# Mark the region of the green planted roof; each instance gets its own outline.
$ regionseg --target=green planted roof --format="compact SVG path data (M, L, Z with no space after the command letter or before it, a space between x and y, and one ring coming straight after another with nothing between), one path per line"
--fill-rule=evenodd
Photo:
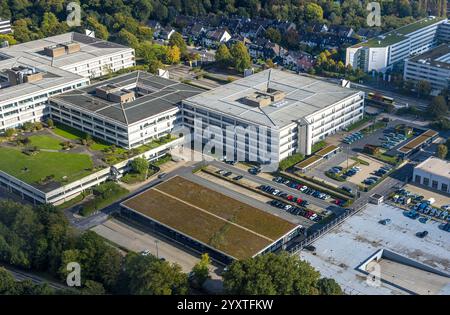
M352 47L374 47L372 48L385 47L397 43L405 39L407 35L408 35L422 28L432 25L441 21L445 19L440 17L429 17L404 26L386 33L370 39L368 41L357 44ZM384 38L380 38L380 36L384 36Z

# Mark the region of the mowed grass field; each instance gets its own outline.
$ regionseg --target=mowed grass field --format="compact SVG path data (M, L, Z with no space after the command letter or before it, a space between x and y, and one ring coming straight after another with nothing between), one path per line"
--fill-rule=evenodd
M175 229L238 259L243 259L251 257L293 229L296 225L273 215L245 204L183 178L175 177L125 202L126 206Z
M29 156L16 149L6 148L0 148L0 170L13 176L29 184L35 184L48 176L54 176L53 181L58 182L71 182L93 173L89 170L94 166L90 156L83 154L75 154L55 152L40 152L33 156ZM65 180L63 178L67 176Z
M61 141L53 137L44 135L33 135L35 136L30 136L29 139L31 143L31 145L38 147L39 149L58 150L62 150Z

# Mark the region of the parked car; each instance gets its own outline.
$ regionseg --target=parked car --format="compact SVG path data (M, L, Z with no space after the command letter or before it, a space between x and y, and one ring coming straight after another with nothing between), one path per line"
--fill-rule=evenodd
M146 250L141 251L141 255L144 256L149 256L151 253L149 249L144 249Z
M422 238L426 237L428 235L428 231L425 231L421 232L417 232L416 235L417 237Z
M244 177L240 175L235 177L232 179L237 181L242 179Z
M228 177L232 175L232 172L225 172L227 173L223 174L224 177Z
M391 219L383 219L385 220L380 220L379 223L383 225L388 225L391 221Z
M342 186L341 189L343 189L343 190L348 192L351 193L354 191L349 187L347 186Z

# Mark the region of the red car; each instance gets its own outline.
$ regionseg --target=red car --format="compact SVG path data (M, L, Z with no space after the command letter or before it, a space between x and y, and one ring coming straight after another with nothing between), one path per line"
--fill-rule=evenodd
M296 187L297 190L300 190L303 186L304 185L298 184Z
M297 201L298 204L301 204L303 200L300 198L298 198Z
M293 200L293 196L291 195L290 195L286 198L290 201Z

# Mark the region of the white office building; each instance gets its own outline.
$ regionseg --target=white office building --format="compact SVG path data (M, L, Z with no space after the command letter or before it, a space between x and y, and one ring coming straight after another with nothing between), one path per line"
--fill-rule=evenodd
M11 24L10 20L8 20L0 18L0 34L11 34L12 32Z
M425 186L437 191L445 192L446 193L450 193L450 162L445 160L440 159L435 157L431 157L419 164L414 168L413 177L413 183Z
M381 35L350 47L346 51L346 65L350 65L354 68L362 69L367 72L374 70L380 72L384 72L392 67L395 63L400 62L409 56L423 53L434 47L438 44L439 33L441 24L447 23L447 19L433 17L429 17L413 23Z
M241 158L264 161L260 152L266 150L271 157L271 161L279 161L297 152L310 155L314 144L330 135L363 118L364 108L364 93L337 85L303 76L274 69L263 71L182 101L182 106L183 125L197 130L193 133L196 139L201 138L206 144L210 139L211 133L220 132L223 137L223 153L229 158ZM199 132L198 126L200 121L205 132Z
M33 122L41 120L48 116L49 112L48 97L88 85L91 79L105 74L135 65L133 49L76 33L68 33L0 49L0 132L19 126L26 122Z
M160 138L171 133L175 126L181 122L179 106L182 99L201 93L203 90L195 87L153 75L146 72L136 71L97 84L82 88L50 98L50 115L52 119L90 134L95 137L124 148L131 149Z
M449 88L450 72L450 48L449 44L443 44L423 54L410 58L405 61L404 76L404 80L413 82L417 84L420 81L428 81L434 91L433 95Z

